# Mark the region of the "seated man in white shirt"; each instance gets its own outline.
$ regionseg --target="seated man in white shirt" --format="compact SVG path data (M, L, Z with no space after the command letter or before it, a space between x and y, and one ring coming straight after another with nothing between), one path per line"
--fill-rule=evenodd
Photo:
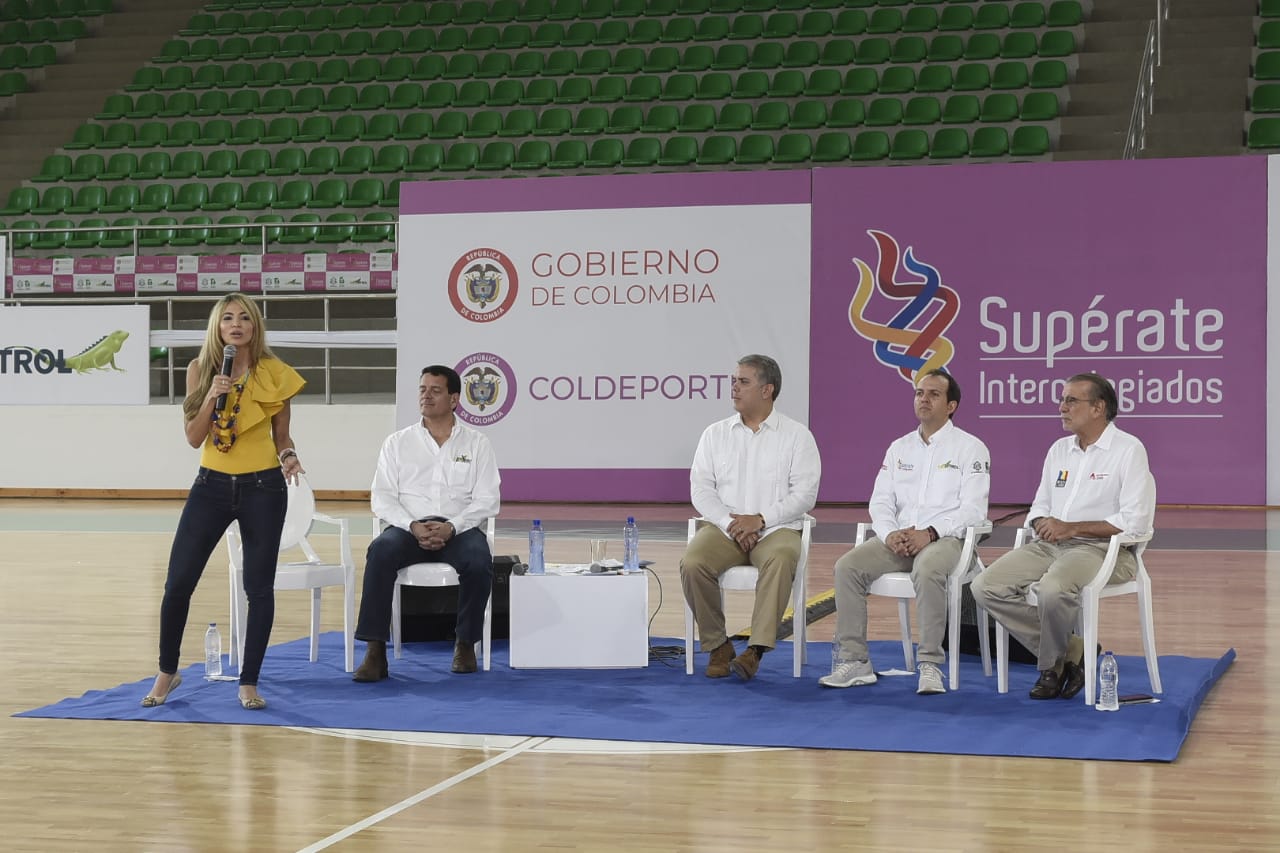
M947 578L958 561L967 527L986 521L990 480L990 455L982 441L953 425L952 419L962 396L955 378L938 368L918 378L914 396L919 428L891 443L875 482L869 508L875 534L837 560L834 571L837 623L834 640L841 653L830 674L818 680L823 686L841 688L874 684L877 679L867 649L867 594L873 582L884 573L903 571L912 573L920 635L917 694L945 693L940 665L946 661L941 644L947 627Z
M1156 494L1145 448L1140 440L1116 427L1113 422L1119 408L1116 393L1109 380L1091 372L1069 378L1059 408L1064 428L1073 434L1054 442L1046 457L1038 490L1027 517L1037 539L999 558L971 583L976 602L1002 623L1027 649L1037 654L1040 677L1030 692L1032 699L1072 698L1084 685L1083 644L1073 631L1078 618L1080 589L1097 575L1112 535L1142 536L1152 531ZM1136 574L1136 561L1129 547L1119 553L1110 583L1129 581ZM1037 608L1024 600L1029 585L1038 581Z
M368 547L356 638L368 642L365 658L352 676L356 682L373 682L389 677L386 651L396 575L400 569L417 562L447 562L458 572L459 580L456 638L452 672L468 674L477 670L473 644L481 638L484 612L492 584L492 557L482 525L500 510L499 473L489 439L456 419L454 412L462 389L459 374L447 366L433 365L422 369L419 385L421 421L390 435L382 445L371 491L372 511L388 525Z
M733 673L748 681L758 672L761 656L775 645L779 623L787 607L800 554L802 518L815 505L821 472L818 448L808 428L773 409L783 381L778 363L766 355L748 355L739 360L730 384L735 415L711 425L701 435L690 474L692 504L707 523L701 524L680 563L683 591L697 621L702 647L712 653L705 675L715 679ZM718 579L731 566L751 564L759 569L751 626L750 645L738 656L727 636Z

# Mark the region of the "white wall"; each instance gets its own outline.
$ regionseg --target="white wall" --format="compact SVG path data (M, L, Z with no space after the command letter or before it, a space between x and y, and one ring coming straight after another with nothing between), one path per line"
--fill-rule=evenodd
M188 445L183 434L181 405L153 405L145 406L0 406L0 489L48 489L127 490L186 489L192 481L199 462L199 452ZM299 403L294 406L291 431L312 487L318 490L369 490L381 441L396 428L393 405L331 405Z

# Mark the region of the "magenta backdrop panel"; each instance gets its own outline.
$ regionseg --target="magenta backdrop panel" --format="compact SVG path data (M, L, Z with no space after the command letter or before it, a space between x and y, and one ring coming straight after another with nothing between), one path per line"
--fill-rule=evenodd
M1056 406L1065 377L1093 369L1116 382L1122 402L1117 424L1146 442L1162 503L1260 504L1265 503L1266 159L1241 157L968 166L825 169L814 172L811 423L824 459L821 501L867 501L886 444L913 427L911 372L942 365L957 377L964 395L955 423L983 438L993 454L992 502L1030 503L1046 448L1063 433Z

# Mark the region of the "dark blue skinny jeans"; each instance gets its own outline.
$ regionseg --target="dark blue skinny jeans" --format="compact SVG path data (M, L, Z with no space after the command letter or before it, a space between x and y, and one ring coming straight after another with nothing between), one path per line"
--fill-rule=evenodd
M274 583L282 529L287 505L287 490L283 474L279 467L237 476L200 468L191 488L172 545L160 617L159 670L167 674L178 670L181 641L188 617L191 597L212 553L231 522L238 521L243 548L244 586L248 607L239 681L240 685L256 685L274 619Z

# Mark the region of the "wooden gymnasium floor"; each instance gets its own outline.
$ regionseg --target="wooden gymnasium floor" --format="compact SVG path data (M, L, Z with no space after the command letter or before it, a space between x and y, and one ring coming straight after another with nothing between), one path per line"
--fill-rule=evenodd
M0 500L0 848L9 851L373 851L430 849L472 851L664 851L1013 850L1073 848L1100 836L1103 850L1280 850L1280 668L1280 593L1271 596L1270 579L1280 566L1276 512L1161 510L1148 563L1154 578L1159 650L1166 654L1217 655L1234 645L1240 656L1208 698L1178 761L1170 765L809 750L738 750L630 746L514 738L356 737L271 727L13 719L10 714L153 673L159 601L177 501ZM497 551L524 554L523 531L534 514L548 520L550 561L582 562L591 529L614 535L626 510L615 507L504 506ZM654 634L676 636L682 629L677 567L687 506L635 508L645 525L643 548L663 578L666 600L654 623ZM866 510L822 507L809 575L812 592L830 589L831 569ZM201 624L226 620L225 554L219 552L194 599L182 664L199 660ZM1127 606L1104 607L1105 642L1121 653L1140 653L1135 616ZM280 594L274 638L281 641L305 635L307 606L297 593ZM367 504L344 501L322 509L355 519L357 564L368 538ZM872 600L872 637L897 636L892 602ZM1012 534L1002 525L984 557L996 556ZM833 616L813 624L813 640L829 640ZM746 606L730 604L730 627L746 625ZM752 725L747 703L728 726ZM325 628L340 625L329 607Z

